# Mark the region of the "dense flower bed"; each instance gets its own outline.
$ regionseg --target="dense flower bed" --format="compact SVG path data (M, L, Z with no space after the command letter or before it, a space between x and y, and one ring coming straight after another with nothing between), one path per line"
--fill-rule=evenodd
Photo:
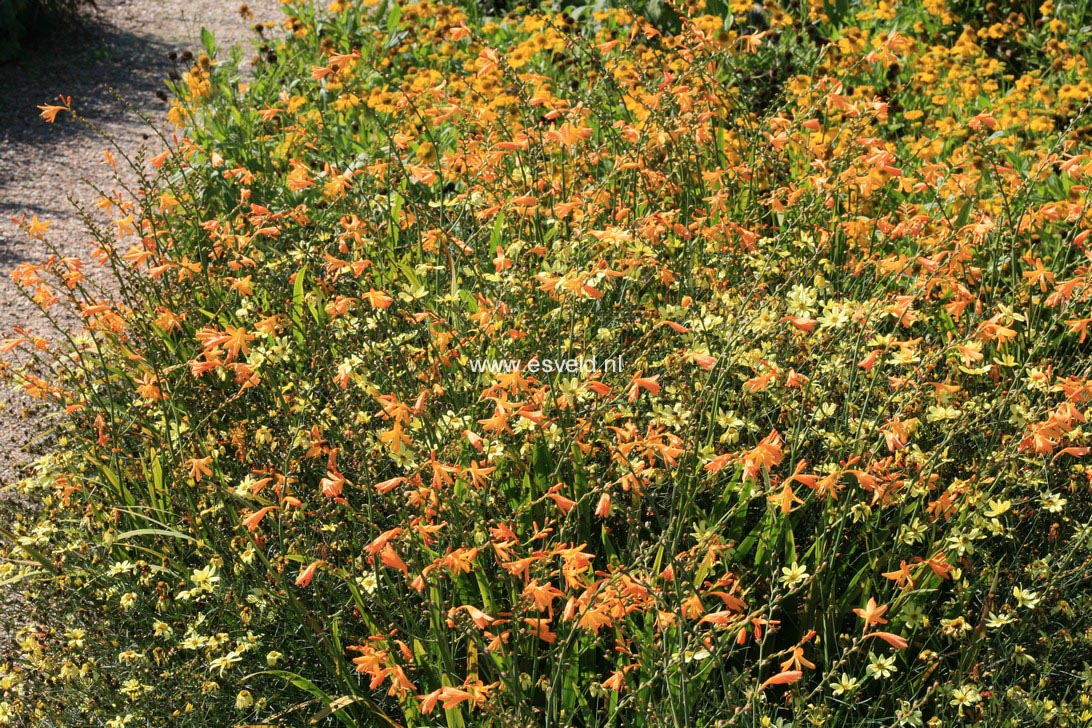
M42 501L41 518L18 523L4 577L23 589L37 626L20 634L22 661L7 666L4 711L42 725L557 725L1086 725L1092 720L1089 436L1089 201L1091 80L1083 3L870 2L658 5L646 20L628 9L517 10L501 18L431 0L416 4L288 4L284 37L269 38L248 78L235 59L200 57L179 86L167 144L138 190L101 196L97 259L117 274L117 295L100 294L84 278L84 262L58 257L17 269L16 280L41 307L76 311L87 330L52 342L21 331L2 346L30 352L37 366L8 374L23 387L64 407L59 445L23 487ZM79 100L43 110L50 118L78 114Z

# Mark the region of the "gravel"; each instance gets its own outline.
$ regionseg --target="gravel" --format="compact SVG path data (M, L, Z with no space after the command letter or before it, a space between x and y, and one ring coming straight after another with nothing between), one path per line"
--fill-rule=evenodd
M199 54L201 27L211 30L221 48L240 46L252 52L256 35L250 28L257 21L279 22L283 15L276 0L254 0L248 4L255 18L244 18L235 3L218 0L101 0L79 25L38 41L18 60L0 66L0 209L0 339L10 337L15 327L24 327L50 338L55 334L41 313L18 294L10 273L24 261L39 261L50 253L42 242L30 239L10 218L35 215L52 223L47 238L62 255L89 258L89 236L72 201L87 205L98 198L92 186L109 191L117 186L103 155L108 140L68 118L49 125L38 117L40 104L54 103L59 94L71 96L80 115L92 121L130 157L161 152L159 140L140 116L148 117L158 128L166 128L166 77L187 70L170 59L188 50ZM33 504L9 485L20 480L33 456L49 443L53 411L0 383L0 526L6 530L35 510ZM0 661L10 669L16 657L15 636L29 621L19 583L0 588ZM99 269L96 282L110 286L105 274ZM87 272L95 280L97 267L89 264Z
M52 126L39 119L37 105L56 102L58 95L72 96L74 106L132 157L146 147L152 155L160 151L158 140L139 115L149 117L161 128L166 128L166 78L173 72L185 72L185 64L170 60L188 50L199 54L201 28L209 28L221 48L240 46L251 54L258 38L251 27L258 22L279 22L283 16L277 0L255 0L246 4L253 16L245 18L240 5L220 0L101 0L79 25L38 40L20 59L0 66L0 89L4 90L0 113L0 339L10 336L14 327L24 326L51 339L53 331L35 308L19 296L10 274L23 261L39 261L49 253L43 243L29 239L10 218L35 215L51 222L48 239L65 255L87 258L92 245L72 201L88 205L98 196L87 183L109 191L116 187L103 154L109 143L83 125L62 117ZM50 431L49 414L41 405L5 389L0 394L0 485L14 481Z

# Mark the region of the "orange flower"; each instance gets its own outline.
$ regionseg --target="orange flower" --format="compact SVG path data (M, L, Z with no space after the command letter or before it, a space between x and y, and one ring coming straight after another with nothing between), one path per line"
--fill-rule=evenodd
M786 316L780 320L790 322L794 327L803 332L808 333L813 332L818 322L814 320L806 317Z
M603 681L603 688L617 692L621 691L625 684L625 673L619 670L614 672L607 680Z
M553 613L553 602L564 594L560 590L550 584L541 585L536 581L532 581L525 586L523 592L523 596L532 600L536 609L540 612L547 611L552 617Z
M800 671L804 668L815 670L816 665L804 657L804 649L800 646L793 647L792 655L780 665L783 671L788 671L791 666L795 670Z
M596 394L604 397L610 394L612 390L608 385L598 381L590 381L585 383L585 387Z
M378 309L387 309L393 301L392 297L379 290L371 289L367 293L363 294L363 298L367 300L372 307Z
M563 515L565 515L576 505L576 501L570 499L559 494L558 492L564 485L559 483L549 489L546 495L553 500Z
M256 511L244 519L242 523L249 531L253 531L257 529L261 522L269 512L277 509L277 506L266 506Z
M422 713L429 714L434 710L438 702L441 702L444 709L447 710L453 709L463 702L474 699L473 694L464 690L449 686L445 686L424 696L420 696L422 701L420 708Z
M213 458L210 456L203 458L192 458L186 461L190 471L190 476L194 481L199 483L203 476L209 476L212 474L211 465Z
M934 573L942 580L947 579L952 568L945 555L943 552L939 552L925 562Z
M609 516L611 511L611 497L609 493L603 493L600 497L595 510L594 513L598 518L605 518Z
M869 373L876 363L878 356L883 352L879 349L874 349L857 365Z
M914 587L914 582L908 565L906 561L902 560L898 569L888 572L881 573L886 578L895 581L899 588Z
M482 438L471 430L467 429L464 433L470 445L479 452L482 452L484 447Z
M311 582L318 567L326 562L317 560L307 565L300 573L295 581L295 585L302 588L306 588Z
M408 568L402 559L398 555L391 546L387 545L379 555L383 564L389 567L399 570L408 575Z
M707 354L694 353L690 355L691 360L704 370L709 371L713 369L717 362L717 358Z
M866 621L862 632L867 632L869 627L888 623L887 620L883 618L883 614L887 611L888 605L877 605L875 599L870 597L869 601L864 609L856 608L852 611Z
M655 396L659 394L661 390L661 386L658 382L659 375L645 378L641 376L641 372L638 372L631 381L627 399L630 403L636 401L642 389L648 391L650 395Z
M716 473L721 471L733 459L733 455L729 453L725 453L715 457L708 463L704 467L707 472Z
M802 677L804 673L800 670L791 670L781 672L771 677L762 683L759 687L759 692L772 685L778 685L791 684L799 681Z
M538 618L526 618L523 621L537 636L541 640L547 643L552 644L556 641L557 637L556 633L551 631L549 627L550 620Z
M494 618L480 609L472 605L461 605L463 606L451 608L448 612L448 627L455 627L453 619L456 612L460 610L465 611L475 625L479 630L483 630L496 620Z
M26 226L27 233L32 237L40 240L44 238L51 225L51 221L45 221L39 220L38 216L34 215Z
M384 532L370 543L365 549L373 557L382 551L395 539L402 533L402 528L393 528Z
M434 561L430 566L425 569L425 575L436 568L444 568L453 575L458 575L464 573L470 573L480 549L476 548L467 548L449 549L448 553Z
M771 496L768 500L780 503L781 512L786 515L790 513L793 503L803 504L803 500L794 495L791 485L794 481L814 489L818 482L818 476L802 474L807 461L799 460L793 472L783 483L780 496Z
M449 28L446 34L447 41L458 42L471 36L469 29L464 25L459 25Z
M743 455L744 468L743 473L744 480L756 478L759 472L763 469L767 471L781 462L783 458L782 449L783 442L777 430L772 431L754 448Z
M865 639L875 637L883 640L896 649L904 649L909 645L906 639L898 635L883 631L877 631L870 634L866 635Z
M378 493L382 494L386 494L406 481L406 477L395 477L388 480L378 483L373 486Z
M496 466L484 466L479 464L478 461L472 461L471 465L465 469L470 473L473 487L478 488L482 488L488 485L488 476L496 470Z
M71 97L59 96L64 105L40 105L37 107L41 110L40 117L48 123L54 123L57 116L61 111L70 111Z
M711 624L719 626L727 625L736 621L739 619L739 614L734 611L726 609L712 612L703 616L699 622L701 624Z
M406 434L401 420L396 420L391 430L381 432L379 436L379 440L390 448L392 453L396 454L400 452L404 444L408 444L413 441L408 434Z
M320 481L321 491L324 496L331 498L338 498L342 493L346 480L341 474L334 469L328 471L326 476Z

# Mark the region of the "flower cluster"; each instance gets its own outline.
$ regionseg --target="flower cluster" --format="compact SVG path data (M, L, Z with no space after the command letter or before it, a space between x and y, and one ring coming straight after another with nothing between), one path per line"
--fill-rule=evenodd
M15 280L41 308L74 312L84 328L55 343L22 329L2 344L33 363L6 373L23 388L64 408L59 445L24 485L44 509L14 526L7 577L22 583L36 622L21 635L22 662L3 676L5 714L150 724L319 723L354 725L963 725L1086 724L1092 717L1092 598L1087 583L1092 535L1092 443L1084 426L1092 388L1087 332L1092 285L1087 147L1092 83L1081 4L1045 2L1036 12L956 1L748 4L692 0L649 17L620 7L482 15L478 4L288 3L282 38L271 29L249 75L235 62L203 55L178 85L171 120L179 127L134 196L103 194L95 219L96 259L115 273L117 294L105 295L85 279L83 262L59 256L17 268ZM470 367L483 360L529 361L557 356L625 365L599 371ZM78 99L48 112L76 113Z

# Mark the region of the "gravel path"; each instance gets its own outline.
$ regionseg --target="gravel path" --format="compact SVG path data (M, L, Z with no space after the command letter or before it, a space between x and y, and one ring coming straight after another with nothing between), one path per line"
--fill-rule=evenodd
M38 118L38 104L54 103L59 94L70 96L81 115L93 121L132 158L145 147L158 154L157 139L135 112L151 117L160 129L166 126L165 79L172 73L186 71L183 52L200 53L200 30L205 26L213 32L220 47L252 47L254 22L276 22L282 18L278 0L252 0L246 18L234 0L97 0L98 9L90 12L81 26L41 40L18 60L0 66L0 338L7 338L18 325L52 336L47 321L17 293L10 272L23 261L39 261L49 253L42 243L30 240L10 218L35 215L51 223L48 238L63 254L87 258L92 247L71 199L87 205L97 197L84 180L107 191L113 188L111 171L102 156L107 142L83 125L62 119L51 125ZM8 527L30 507L14 490L1 487L19 479L25 466L49 439L51 410L11 391L0 381L0 526ZM26 624L18 586L0 588L0 662L10 669L15 633Z
M48 239L66 254L86 258L90 249L88 238L69 198L88 204L96 195L81 179L111 190L111 172L102 155L108 144L84 126L62 118L51 126L38 118L38 104L54 103L59 93L70 96L81 115L92 120L132 156L145 146L158 153L157 141L140 119L114 96L112 89L134 109L155 119L162 127L167 106L164 81L173 72L183 72L188 65L178 60L185 51L200 53L200 28L210 28L221 48L240 46L252 50L255 22L278 22L282 17L277 0L250 0L247 13L233 0L98 0L98 9L90 11L83 25L40 40L20 60L0 66L0 221L0 338L8 337L14 326L27 326L48 336L46 321L16 293L10 272L23 261L38 261L48 253L41 244L30 240L10 219L25 214L51 222ZM25 397L0 391L0 484L11 482L30 457L25 444L49 434L48 414Z

